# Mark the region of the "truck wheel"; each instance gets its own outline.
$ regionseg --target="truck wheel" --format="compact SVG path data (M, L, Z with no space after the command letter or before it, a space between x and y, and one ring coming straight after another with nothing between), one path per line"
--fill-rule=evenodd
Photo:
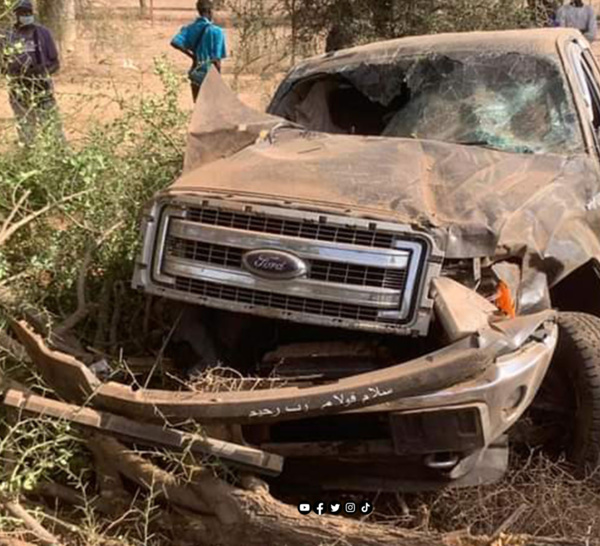
M560 424L554 429L560 433L557 439L561 449L576 467L578 473L584 474L594 470L600 465L600 318L591 315L580 313L565 312L559 314L559 340L552 364L540 390L535 406L539 417L545 414L542 422L547 426Z

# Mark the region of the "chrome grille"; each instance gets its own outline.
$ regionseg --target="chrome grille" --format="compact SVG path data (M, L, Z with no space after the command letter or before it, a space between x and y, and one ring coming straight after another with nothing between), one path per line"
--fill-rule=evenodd
M175 286L179 290L195 294L195 295L246 304L278 309L288 312L307 313L307 314L325 316L336 319L361 320L373 322L378 322L377 309L342 303L326 302L322 300L280 295L268 292L227 286L186 278L176 278Z
M406 278L406 271L402 269L395 269L374 267L320 260L307 260L309 267L307 278L324 282L381 288L388 288L394 290L403 290ZM169 236L167 240L167 255L185 259L204 264L223 266L239 269L243 268L242 261L245 250L238 248L195 241Z
M428 295L430 280L439 273L442 255L431 238L406 226L345 216L207 198L200 205L197 197L179 196L157 201L147 217L142 257L137 263L134 284L151 293L226 310L297 322L378 332L426 335L432 312L432 302ZM246 253L261 250L265 255L288 254L303 266L297 277L262 276L245 263Z
M188 240L170 236L167 240L167 254L171 256L187 259L201 263L224 266L240 269L242 268L242 257L244 253L242 249L219 245Z
M313 220L269 216L209 207L189 208L186 216L188 220L202 224L225 227L260 233L266 233L306 239L381 248L392 248L395 240L395 235L375 230L370 230L352 226L337 226Z
M315 260L310 263L309 278L326 282L336 283L360 286L368 286L380 288L387 288L395 290L402 290L404 286L406 278L406 271L398 269L389 269Z

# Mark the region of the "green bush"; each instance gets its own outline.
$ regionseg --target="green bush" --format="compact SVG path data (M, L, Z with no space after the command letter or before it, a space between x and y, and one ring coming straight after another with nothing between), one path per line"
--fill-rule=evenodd
M104 315L113 313L115 304L119 303L122 313L118 331L124 334L140 326L130 323L144 302L128 288L139 241L139 221L144 202L175 178L181 168L187 115L179 109L178 98L181 81L162 59L155 64L164 85L164 93L159 96L145 96L132 103L120 103L121 115L109 123L96 123L82 140L71 147L65 146L51 129L41 133L32 148L18 147L0 156L0 224L18 222L34 212L50 207L45 213L19 230L0 249L0 284L11 278L10 287L27 303L50 312L58 323L77 308L77 281L83 275L86 281L86 302L90 311L87 320L80 325L79 332L87 342L94 336L101 346L106 342L106 335L97 335ZM136 303L127 303L133 297Z

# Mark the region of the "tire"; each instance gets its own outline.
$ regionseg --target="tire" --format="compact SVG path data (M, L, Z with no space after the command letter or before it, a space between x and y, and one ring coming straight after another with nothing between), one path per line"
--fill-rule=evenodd
M552 364L540 392L540 396L553 400L561 411L563 422L563 434L559 442L569 461L575 465L577 474L587 474L600 466L600 318L582 313L565 312L559 314L559 340Z

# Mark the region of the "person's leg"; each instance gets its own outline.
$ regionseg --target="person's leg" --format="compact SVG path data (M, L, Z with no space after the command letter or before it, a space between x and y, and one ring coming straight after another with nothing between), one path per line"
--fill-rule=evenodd
M55 96L52 87L40 96L37 112L37 124L48 134L52 134L57 139L66 144L66 140Z
M17 130L19 140L24 144L28 146L32 144L35 138L35 118L34 109L29 96L31 90L21 87L17 87L9 90L9 101L15 116Z
M191 83L191 87L194 104L197 100L197 98L200 90L200 86L196 83L192 81Z

